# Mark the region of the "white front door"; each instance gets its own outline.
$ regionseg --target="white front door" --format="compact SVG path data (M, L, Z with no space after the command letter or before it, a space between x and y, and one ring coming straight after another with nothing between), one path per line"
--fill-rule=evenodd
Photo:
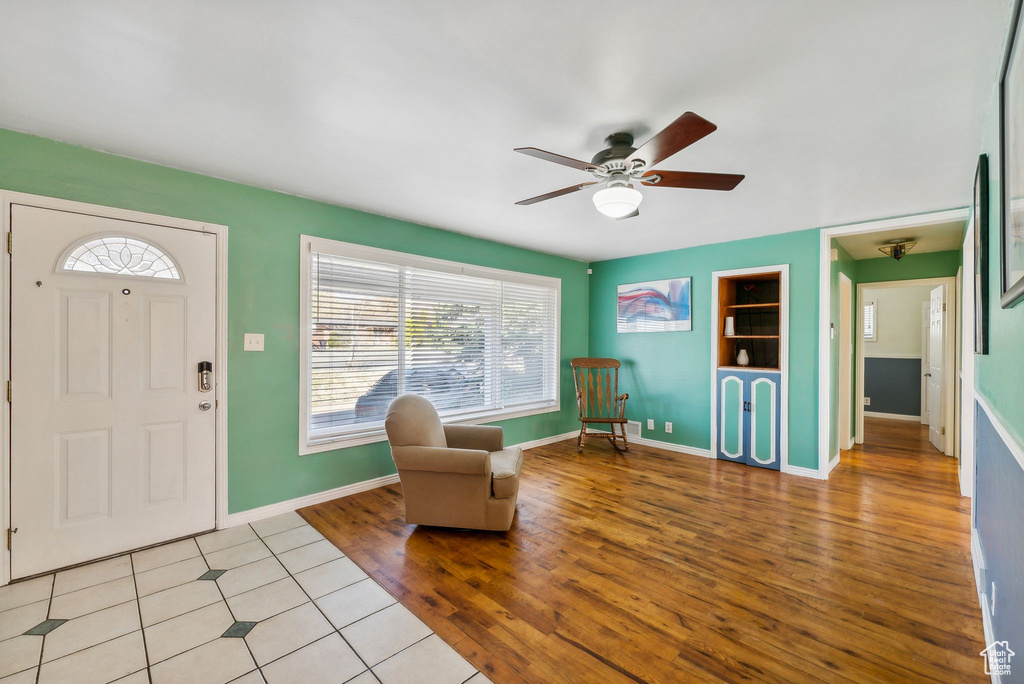
M199 390L198 364L216 359L216 238L199 232L14 204L12 208L11 357L11 468L12 578L27 576L214 528L215 520L215 393Z
M928 360L928 377L929 441L941 452L945 451L943 395L944 370L943 366L946 328L945 303L945 285L940 285L931 291L929 309Z

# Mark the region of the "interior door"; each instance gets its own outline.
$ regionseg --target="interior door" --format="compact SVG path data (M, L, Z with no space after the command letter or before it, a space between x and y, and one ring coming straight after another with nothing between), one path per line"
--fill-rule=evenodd
M944 345L946 330L945 301L945 285L940 285L931 291L929 307L928 366L928 382L929 436L930 442L940 451L945 452L944 409L943 399L944 365Z
M12 206L11 360L12 392L11 461L12 517L12 577L22 577L214 528L215 520L215 402L211 376L207 391L200 391L199 364L216 359L216 240L211 234L33 207Z
M852 390L852 372L853 350L851 326L852 318L852 281L840 273L840 311L838 351L839 357L839 390L838 413L838 449L850 449L852 445L851 416Z

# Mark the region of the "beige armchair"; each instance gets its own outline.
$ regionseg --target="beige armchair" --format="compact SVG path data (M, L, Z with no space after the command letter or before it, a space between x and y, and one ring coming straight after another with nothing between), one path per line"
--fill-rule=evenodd
M449 527L504 531L510 528L514 516L523 459L520 447L503 448L503 436L501 427L462 425L442 425L434 406L424 397L407 394L393 400L386 414L385 427L404 493L407 523Z

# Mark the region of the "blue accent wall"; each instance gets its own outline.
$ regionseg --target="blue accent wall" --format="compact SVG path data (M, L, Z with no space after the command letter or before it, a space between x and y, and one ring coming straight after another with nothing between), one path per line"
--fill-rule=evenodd
M921 416L921 358L864 357L864 396L870 398L871 404L865 407L865 411L913 416Z
M997 431L985 409L976 403L976 491L975 498L977 530L986 567L982 588L991 601L992 582L996 584L996 609L991 618L995 638L1010 640L1010 648L1019 653L1020 663L1012 662L1013 676L1002 678L1002 682L1017 681L1024 682L1024 641L1020 640L1024 632L1024 500L1020 497L1024 490L1024 469Z

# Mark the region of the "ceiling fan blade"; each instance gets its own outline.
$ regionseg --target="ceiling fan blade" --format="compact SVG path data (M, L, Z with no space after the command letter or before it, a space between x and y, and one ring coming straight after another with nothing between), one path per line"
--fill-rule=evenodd
M667 127L649 140L626 159L627 164L635 160L644 160L649 168L715 131L717 126L692 112L686 112Z
M544 160L585 171L603 168L602 166L568 157L533 147L526 147L522 148L515 148L514 151L533 157Z
M699 189L726 191L732 190L746 177L741 174L732 174L674 171L651 170L639 179L642 184L653 187L665 187ZM660 177L659 181L654 182L656 177Z
M633 212L627 215L618 218L615 220L621 220L631 218L638 216L639 216L639 212L638 209Z
M578 191L585 187L597 184L597 181L594 181L571 186L544 194L520 201L515 203L517 205L529 205Z

